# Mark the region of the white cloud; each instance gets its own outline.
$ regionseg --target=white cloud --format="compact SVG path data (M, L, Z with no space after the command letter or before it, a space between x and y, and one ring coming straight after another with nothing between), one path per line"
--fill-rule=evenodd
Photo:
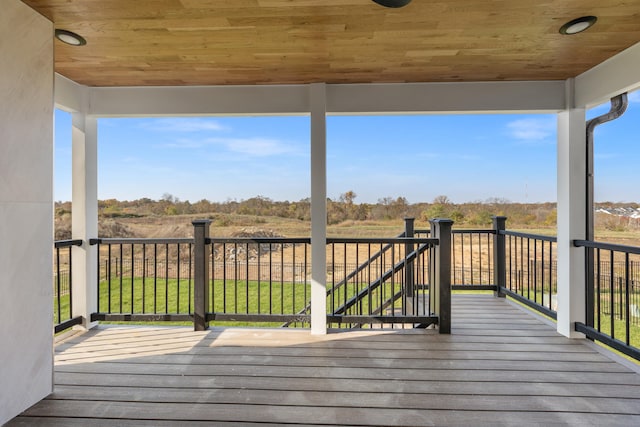
M147 120L141 125L146 129L163 132L180 132L227 131L230 129L213 119L203 118L165 118L163 119L159 119Z
M521 141L542 141L547 139L554 135L556 128L556 121L554 117L546 117L544 118L529 118L516 120L508 123L507 126L510 136Z
M210 145L205 138L201 139L178 138L172 142L164 144L165 147L174 148L190 149L196 148L200 148L205 146Z
M189 139L179 139L165 146L176 148L200 148L208 146L221 146L229 152L238 153L253 157L265 157L283 154L290 154L295 152L294 148L279 140L259 137L243 138L217 138Z
M212 138L211 141L224 146L230 151L258 157L263 157L289 153L292 151L290 147L278 140L256 137L252 138Z

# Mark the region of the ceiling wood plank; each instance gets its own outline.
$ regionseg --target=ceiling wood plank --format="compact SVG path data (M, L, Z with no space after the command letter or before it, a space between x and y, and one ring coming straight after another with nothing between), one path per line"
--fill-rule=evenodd
M401 9L385 9L369 0L136 0L21 0L54 22L55 27L74 31L87 39L87 46L74 47L55 42L55 67L57 72L76 82L89 86L269 84L428 82L562 80L577 76L640 41L640 0L617 1L601 0L495 0L415 1ZM557 30L566 21L587 14L599 16L596 25L584 33L571 36L561 36Z

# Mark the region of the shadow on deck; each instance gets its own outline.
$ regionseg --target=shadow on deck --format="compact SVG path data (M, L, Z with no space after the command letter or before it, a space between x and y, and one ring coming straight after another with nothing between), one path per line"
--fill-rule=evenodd
M113 426L294 425L466 425L640 425L640 375L629 366L616 362L591 345L559 336L552 327L512 303L486 295L455 295L453 299L452 335L439 335L434 330L361 331L332 333L325 336L311 336L308 331L261 329L218 328L196 333L187 328L103 326L60 344L56 349L55 392L6 426Z

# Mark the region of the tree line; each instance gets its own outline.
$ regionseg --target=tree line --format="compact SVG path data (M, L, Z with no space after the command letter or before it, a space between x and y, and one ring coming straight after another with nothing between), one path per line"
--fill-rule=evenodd
M431 218L444 217L453 219L458 225L481 226L491 225L493 215L503 215L508 217L511 226L556 226L556 203L514 203L505 199L493 198L481 201L454 204L446 195L437 196L430 202L409 203L405 197L382 197L375 203L357 203L357 194L352 191L347 191L334 200L327 198L327 220L329 224L338 224L345 221L386 220L394 220L410 217L425 221ZM100 200L98 204L99 216L103 218L119 218L152 216L228 214L278 217L309 221L311 214L311 204L308 198L295 201L276 201L260 195L244 200L229 200L222 202L214 202L204 199L195 202L183 201L170 194L165 194L158 200L144 198L128 201L121 201L114 199ZM56 217L70 214L71 202L56 202Z

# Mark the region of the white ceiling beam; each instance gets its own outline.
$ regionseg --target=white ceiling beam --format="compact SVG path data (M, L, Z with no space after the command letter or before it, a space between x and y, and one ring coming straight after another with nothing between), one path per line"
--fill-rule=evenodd
M575 99L573 107L580 108L586 107L589 108L607 101L611 98L619 94L640 88L640 42L587 71L579 75L575 79Z
M327 112L347 114L369 113L392 114L433 113L484 113L557 112L563 109L565 104L564 81L520 81L518 82L467 82L443 83L374 84L344 85L329 85L327 96Z
M327 114L391 114L480 113L557 112L566 107L564 81L515 82L438 83L327 85ZM252 86L156 87L142 87L84 88L88 93L88 105L86 114L99 117L238 115L309 114L309 85L256 85ZM59 76L55 81L62 86L56 93L56 102L70 109L78 108L78 103L72 95L83 96L76 84Z
M103 117L126 116L170 116L239 115L307 114L309 107L309 91L307 86L299 85L256 85L254 86L203 86L161 87L132 87L90 88L89 114Z

